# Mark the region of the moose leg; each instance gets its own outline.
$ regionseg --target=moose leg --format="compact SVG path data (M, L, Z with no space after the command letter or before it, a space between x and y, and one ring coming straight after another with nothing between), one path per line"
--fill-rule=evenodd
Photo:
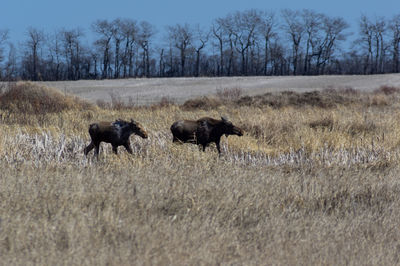
M191 142L187 140L186 141L184 140L182 140L174 136L173 137L173 143L175 143L182 144L186 142Z
M96 143L94 144L95 146L95 156L98 158L100 146L100 143Z
M112 145L112 151L115 153L113 154L117 154L119 152L117 150L118 146L114 145Z
M95 146L95 143L94 145L93 140L86 148L85 146L84 153L86 157L87 155Z
M216 145L219 155L221 155L220 145L220 141L218 140L214 143L216 143Z
M202 149L204 153L207 145L205 144L201 145L203 146L203 149Z
M130 146L130 142L127 142L123 144L123 145L127 151L128 153L132 154L133 152Z

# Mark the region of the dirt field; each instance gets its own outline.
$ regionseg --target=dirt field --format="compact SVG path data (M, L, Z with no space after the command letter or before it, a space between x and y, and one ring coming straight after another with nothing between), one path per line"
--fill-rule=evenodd
M149 79L143 78L118 80L78 81L56 82L43 82L44 85L57 88L65 92L69 92L92 102L96 102L97 100L110 101L112 94L126 101L131 101L139 105L144 105L157 102L163 97L167 97L173 100L177 103L181 103L187 99L204 95L215 94L218 89L242 88L243 94L250 95L262 94L266 92L290 90L295 90L299 92L314 90L319 90L329 88L345 88L350 87L357 90L370 91L384 85L400 87L400 74L388 74L386 75L378 75L362 76L358 75L340 76L311 76L257 77L233 77L211 78L153 78Z

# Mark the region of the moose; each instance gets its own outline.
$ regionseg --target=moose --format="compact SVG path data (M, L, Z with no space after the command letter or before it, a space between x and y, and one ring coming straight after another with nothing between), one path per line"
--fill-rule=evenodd
M224 117L221 117L221 120L214 119L209 117L204 117L195 121L191 120L181 120L174 122L170 128L173 135L173 142L190 143L194 144L201 145L204 152L209 143L214 142L216 145L219 155L221 155L220 144L221 135L225 134L226 136L230 135L234 135L243 136L243 130L238 127L234 126L229 120Z
M127 151L131 154L133 153L130 146L130 142L129 138L131 134L135 134L145 139L148 138L148 134L140 124L132 119L130 122L118 119L113 122L106 122L104 121L96 123L90 124L89 129L89 133L91 138L91 142L84 150L84 154L87 155L94 147L96 157L98 157L100 145L101 142L111 143L113 152L117 155L117 150L118 146L124 146Z

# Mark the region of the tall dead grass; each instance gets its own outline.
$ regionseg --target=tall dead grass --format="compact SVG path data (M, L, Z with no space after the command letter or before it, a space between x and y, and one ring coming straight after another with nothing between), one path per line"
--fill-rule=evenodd
M34 83L28 82L16 82L18 83L11 84L5 92L1 93L0 102L1 108L4 110L9 110L10 112L21 113L41 114L46 113L56 113L72 109L92 109L93 107L88 103L74 96L65 94L58 90Z
M399 265L400 182L398 178L400 156L399 93L376 92L368 94L349 93L337 90L307 95L282 94L263 96L269 99L262 104L259 96L249 99L260 104L243 104L238 100L227 101L209 108L180 106L172 104L130 108L71 108L56 112L42 112L30 114L31 123L19 122L27 115L15 108L12 112L6 107L0 110L0 261L5 264L94 264L98 265L157 264L191 265L196 264L275 264L281 265L304 264L350 264ZM219 157L214 146L204 154L195 145L173 145L169 127L177 119L193 119L203 116L218 117L222 114L227 116L236 124L246 130L244 137L231 136L222 140L223 156ZM89 123L99 120L135 118L149 131L149 140L131 136L133 155L123 152L115 156L108 145L103 144L99 161L83 155L83 148L89 141L87 130ZM371 104L374 97L381 97L386 104ZM269 104L274 97L280 102L279 107Z

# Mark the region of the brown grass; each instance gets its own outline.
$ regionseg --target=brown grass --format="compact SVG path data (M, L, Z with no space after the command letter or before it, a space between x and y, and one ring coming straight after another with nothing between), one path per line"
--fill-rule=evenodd
M289 106L298 107L309 106L313 106L323 108L332 108L338 105L347 105L353 102L352 96L345 95L340 94L337 92L326 91L322 92L318 91L299 93L291 91L285 91L287 92L273 93L268 93L261 95L251 97L245 96L235 101L236 105L243 106L255 106L260 107L265 106L269 106L273 108L281 108Z
M0 101L0 105L3 110L7 110L11 112L16 112L34 114L57 113L68 110L75 109L93 109L92 105L74 96L65 94L56 89L29 82L19 82L10 85L8 89L1 93Z
M215 109L222 105L223 104L221 100L217 98L211 96L209 97L205 96L199 98L188 100L182 105L182 109L187 111L194 110L200 110L198 109L204 110L208 110Z
M225 88L223 89L217 89L217 93L216 94L219 99L223 101L234 101L239 99L243 93L242 89L238 88Z
M400 88L391 86L383 85L385 86L382 86L375 90L374 92L377 94L384 93L382 94L389 95L396 94L400 92Z
M399 265L400 182L398 177L400 157L400 116L398 94L378 94L386 100L386 105L372 105L370 100L377 93L365 94L332 91L319 94L294 95L289 93L249 98L259 102L262 97L279 99L281 106L240 104L235 101L222 103L205 110L202 106L189 108L168 103L149 108L95 109L67 109L63 111L29 115L30 124L20 123L27 115L17 110L0 109L0 237L0 261L5 265L50 264L138 265L251 264L303 265L326 264ZM218 156L214 145L204 154L195 145L173 145L169 127L177 119L193 119L203 116L218 117L224 113L236 124L247 131L243 137L230 136L222 139L223 156ZM116 157L109 146L103 143L99 161L83 155L83 147L89 143L87 128L92 121L117 119L136 119L149 131L149 140L131 136L133 155L121 151Z

